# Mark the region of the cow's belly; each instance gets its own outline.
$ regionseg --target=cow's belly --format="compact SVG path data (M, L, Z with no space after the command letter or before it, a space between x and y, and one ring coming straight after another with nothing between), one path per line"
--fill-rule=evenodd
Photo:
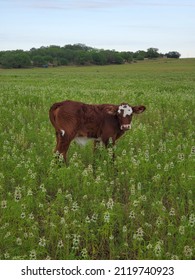
M85 136L78 136L80 137L75 137L74 140L76 143L82 146L84 146L89 142L87 141L94 140L99 141L102 139L98 138L89 138Z

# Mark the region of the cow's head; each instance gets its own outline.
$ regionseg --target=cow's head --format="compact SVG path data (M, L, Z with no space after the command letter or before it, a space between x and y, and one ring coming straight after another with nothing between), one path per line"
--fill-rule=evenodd
M108 113L115 115L116 115L119 121L120 127L121 130L124 131L129 130L131 127L132 118L133 114L139 114L143 112L146 108L146 107L142 105L134 106L130 106L130 105L126 103L122 103L118 106L117 106L110 108L109 112Z

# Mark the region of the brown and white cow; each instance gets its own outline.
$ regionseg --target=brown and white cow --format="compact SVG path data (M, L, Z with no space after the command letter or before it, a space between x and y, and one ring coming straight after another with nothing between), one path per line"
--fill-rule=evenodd
M55 129L56 133L56 138L57 142L56 146L55 151L63 155L65 162L66 160L66 155L70 144L73 139L79 144L83 145L90 139L97 141L101 141L107 146L110 138L115 145L115 141L131 128L131 124L133 113L137 114L141 113L145 110L145 106L142 105L138 106L131 106L126 103L121 103L120 105L106 104L95 105L78 102L74 101L67 100L65 101L53 104L49 111L50 120Z

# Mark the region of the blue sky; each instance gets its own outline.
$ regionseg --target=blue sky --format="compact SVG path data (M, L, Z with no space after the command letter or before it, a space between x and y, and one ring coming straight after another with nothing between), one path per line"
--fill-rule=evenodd
M195 0L147 0L143 1L139 0L0 0L0 50L10 50L19 49L28 50L33 47L37 48L43 46L56 45L63 46L67 44L71 44L82 43L92 47L107 49L113 49L121 51L129 51L146 50L151 47L158 48L160 52L165 53L169 51L177 51L181 53L182 57L195 57Z

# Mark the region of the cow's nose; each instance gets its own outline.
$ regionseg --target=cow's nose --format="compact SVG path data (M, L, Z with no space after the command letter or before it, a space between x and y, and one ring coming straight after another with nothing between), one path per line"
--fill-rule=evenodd
M123 124L125 125L121 125L121 130L126 130L131 129L131 124Z

